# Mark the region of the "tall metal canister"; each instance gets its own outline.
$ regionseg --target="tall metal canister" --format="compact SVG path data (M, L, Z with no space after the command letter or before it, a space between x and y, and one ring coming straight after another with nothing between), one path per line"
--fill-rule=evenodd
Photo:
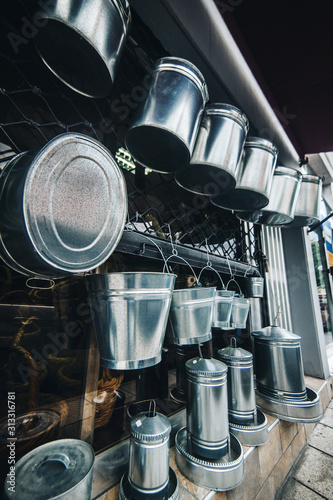
M197 357L186 362L185 367L188 387L187 408L187 421L188 445L192 452L202 457L210 459L217 459L222 457L228 452L228 439L229 435L227 381L227 366L219 360Z
M229 420L233 422L247 424L254 422L256 413L256 406L254 380L253 361L253 355L249 352L241 348L236 346L236 339L233 338L230 346L218 351L218 358L227 365L228 369L227 385L228 387L228 406Z
M119 496L122 500L133 498L137 499L150 498L156 500L166 500L170 498L178 498L178 483L174 473L169 467L169 455L171 424L167 417L153 410L146 412L142 412L136 415L130 422L130 435L129 467L128 473L123 476L120 486ZM172 477L170 482L170 473L173 473Z

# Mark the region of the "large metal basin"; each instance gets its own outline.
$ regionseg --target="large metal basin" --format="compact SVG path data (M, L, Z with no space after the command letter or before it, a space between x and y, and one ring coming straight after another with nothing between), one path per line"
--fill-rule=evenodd
M147 272L130 272L122 273L93 274L86 276L86 282L93 320L100 351L101 365L108 368L122 370L143 368L155 365L161 361L162 347L171 303L174 284L176 276L174 274Z

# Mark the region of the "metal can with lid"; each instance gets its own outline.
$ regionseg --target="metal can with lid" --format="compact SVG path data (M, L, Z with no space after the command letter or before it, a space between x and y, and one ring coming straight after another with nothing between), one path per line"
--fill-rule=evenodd
M95 455L92 447L84 441L73 439L61 439L44 444L34 449L19 460L15 466L15 486L14 490L10 488L10 474L8 474L4 487L4 499L11 500L50 500L54 499L61 500L74 500L80 498L80 500L90 500L92 484Z
M304 378L300 341L301 337L277 326L269 326L252 333L254 341L254 354L257 388L260 393L277 399L282 398L286 400L306 400L306 388Z
M140 413L131 420L130 427L131 438L130 439L130 446L129 465L128 480L132 488L140 493L153 494L157 494L168 488L169 476L169 440L171 429L171 423L167 417L155 411L149 411Z
M145 166L153 170L166 173L177 171L190 161L203 110L208 98L208 90L203 76L196 66L187 60L175 57L167 57L156 60L150 76L150 83L146 99L141 103L126 135L126 146L135 159Z
M228 451L229 426L228 419L227 371L227 366L220 361L212 358L208 359L198 357L187 361L185 367L188 387L187 408L187 427L189 446L193 453L205 458L212 459L217 459L223 457Z
M229 419L231 422L247 424L253 422L255 417L256 409L253 364L253 355L249 352L241 348L236 346L236 342L233 337L231 345L218 351L218 358L227 365L228 369L227 386L228 384L228 405Z

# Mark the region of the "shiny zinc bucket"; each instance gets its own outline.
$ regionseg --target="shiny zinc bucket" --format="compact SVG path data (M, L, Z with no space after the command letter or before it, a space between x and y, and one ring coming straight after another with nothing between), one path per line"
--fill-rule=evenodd
M231 328L236 329L246 329L246 323L249 312L250 306L250 299L243 296L235 296L233 299L231 315Z
M193 153L189 164L175 174L175 179L178 184L189 191L200 194L215 196L233 188L236 183L238 163L241 157L249 125L247 117L237 108L228 104L214 104L206 105L200 126Z
M302 174L299 196L297 202L293 221L285 226L287 228L298 227L311 226L320 221L320 207L322 192L322 179L318 176L307 174Z
M155 171L164 172L175 172L190 161L203 110L208 98L207 87L203 76L197 68L190 62L184 59L173 57L166 57L156 61L151 72L147 98L140 105L126 135L126 146L135 159L143 165Z
M267 140L257 137L248 137L244 145L243 154L239 166L235 188L220 196L211 198L211 202L215 205L226 209L237 210L256 210L265 207L269 202L274 170L277 161L278 151L274 144Z
M188 345L209 341L212 337L211 329L212 325L215 290L213 287L198 287L193 288L174 290L172 295L172 299L169 317L169 324L172 335L171 342L178 345Z
M235 293L234 291L223 289L225 290L217 290L215 295L214 304L213 315L213 319L212 326L216 328L229 329L232 310L233 301Z
M144 368L155 365L161 361L161 354L172 297L173 288L176 276L168 273L140 272L93 274L85 277L95 330L100 350L101 365L107 368L123 370Z

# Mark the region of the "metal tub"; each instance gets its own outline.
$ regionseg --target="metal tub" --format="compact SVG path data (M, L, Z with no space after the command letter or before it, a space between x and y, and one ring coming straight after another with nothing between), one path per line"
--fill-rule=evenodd
M236 184L235 188L221 195L211 198L211 202L218 207L234 210L256 210L265 207L269 202L274 170L277 161L278 151L274 144L267 140L257 137L248 137L245 143L243 153L238 170Z
M249 125L247 118L238 108L227 104L215 104L207 105L204 112L192 157L189 164L175 174L175 181L187 190L200 194L215 196L233 188L236 183L238 164L241 156Z
M293 221L297 202L299 194L302 175L296 170L288 167L278 166L274 172L269 204L266 207L259 210L243 211L236 212L237 217L242 220L248 221L257 224L261 224L271 226L281 226L289 223Z
M111 254L117 245L122 235L127 215L127 193L123 175L111 153L97 141L81 134L73 133L67 133L57 136L36 152L22 153L7 163L1 173L0 184L0 256L9 267L22 274L34 277L59 278L70 274L90 271L103 263Z
M194 288L174 290L173 292L171 306L169 316L169 323L171 335L170 341L175 344L180 345L188 345L209 341L212 337L211 329L212 325L215 290L213 287L196 287Z
M47 8L35 13L39 28L34 40L38 52L46 65L54 75L70 88L85 96L100 98L109 94L114 81L117 68L129 31L131 20L129 4L127 0L82 0L64 0L47 3Z
M175 172L190 161L203 110L208 97L208 92L204 78L198 69L191 63L184 59L173 57L166 57L156 61L150 75L151 81L146 99L140 105L133 121L130 125L126 137L126 146L136 160L150 169L161 172Z
M96 335L100 349L101 365L108 368L121 370L145 368L160 363L162 349L171 302L173 289L176 276L174 274L147 272L129 272L125 273L92 274L85 277Z

